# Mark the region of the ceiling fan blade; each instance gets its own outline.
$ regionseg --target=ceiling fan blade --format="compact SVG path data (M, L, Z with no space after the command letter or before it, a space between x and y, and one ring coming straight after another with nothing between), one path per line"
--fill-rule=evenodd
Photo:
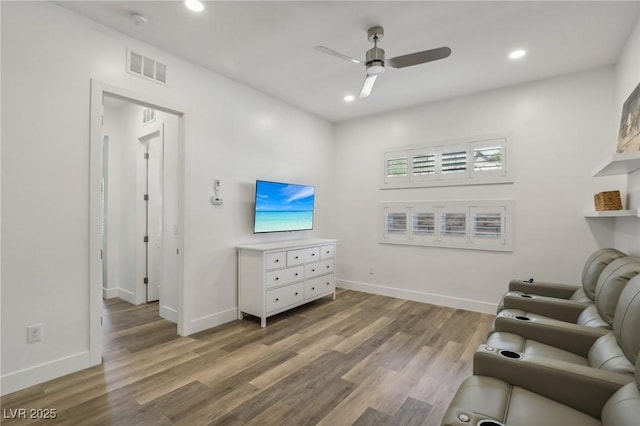
M451 49L448 47L442 47L434 49L428 50L400 56L393 58L387 60L387 64L395 68L402 68L446 58L451 55Z
M371 93L372 89L377 77L378 77L378 73L374 75L370 74L368 75L367 75L362 87L361 92L359 97L364 98L368 97Z
M324 46L315 46L314 49L320 52L328 54L355 63L360 64L364 64L364 61L359 60L348 56L328 48Z

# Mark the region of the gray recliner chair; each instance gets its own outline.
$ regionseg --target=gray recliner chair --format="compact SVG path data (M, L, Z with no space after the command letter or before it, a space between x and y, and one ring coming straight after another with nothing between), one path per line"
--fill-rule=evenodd
M526 321L520 321L509 318L497 318L495 323L496 331L487 339L487 347L494 348L504 354L512 354L516 359L524 354L546 358L630 375L634 373L634 366L640 350L640 275L637 275L626 284L620 296L615 311L613 323L613 331L598 329L550 320L541 319Z
M526 281L518 280L512 280L509 284L509 290L503 297L498 306L498 312L504 309L503 303L504 297L508 295L512 296L525 294L584 303L594 303L596 285L599 277L603 270L613 261L618 258L626 256L626 254L614 248L606 248L598 250L588 257L586 261L582 272L581 279L582 285L580 286L547 282L538 282L531 279Z
M498 426L502 425L525 426L638 426L640 419L640 356L635 367L635 378L618 374L560 362L551 363L534 359L525 365L516 360L513 368L508 367L499 369L474 361L474 375L463 382L459 388L441 422L441 426Z
M495 323L502 317L506 317L524 320L545 319L550 319L592 327L597 327L610 329L612 324L616 305L621 292L629 280L640 273L640 259L633 257L624 256L616 259L609 263L599 275L594 292L595 304L586 304L574 301L556 300L546 297L535 297L528 294L506 294L503 299L504 309L500 311L489 334L491 335L495 329Z

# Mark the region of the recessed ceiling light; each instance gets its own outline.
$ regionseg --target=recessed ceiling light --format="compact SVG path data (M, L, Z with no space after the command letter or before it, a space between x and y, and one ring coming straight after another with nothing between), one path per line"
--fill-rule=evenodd
M352 95L348 95L344 96L343 100L346 102L351 102L355 100L355 97Z
M509 54L509 58L512 59L519 59L525 56L526 55L526 51L522 49L518 49L513 51Z
M204 10L204 6L202 2L198 0L185 0L185 6L189 9L195 12L200 12Z

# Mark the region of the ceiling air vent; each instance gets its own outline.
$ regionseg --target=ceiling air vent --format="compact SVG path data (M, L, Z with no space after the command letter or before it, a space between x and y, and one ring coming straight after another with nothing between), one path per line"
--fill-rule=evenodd
M128 72L153 81L166 85L166 75L167 73L166 64L161 63L153 59L128 49L127 54L127 70Z

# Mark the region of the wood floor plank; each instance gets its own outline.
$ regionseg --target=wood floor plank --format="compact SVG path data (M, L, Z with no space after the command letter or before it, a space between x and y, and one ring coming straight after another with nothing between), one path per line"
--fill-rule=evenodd
M325 298L269 318L267 329L260 328L258 319L249 317L185 337L177 336L175 324L158 317L158 303L135 306L118 299L105 300L103 310L105 319L103 364L50 381L0 398L1 409L56 408L58 415L55 420L3 419L2 425L247 425L438 425L460 381L471 374L473 355L478 345L484 342L494 316L338 288L336 300Z

